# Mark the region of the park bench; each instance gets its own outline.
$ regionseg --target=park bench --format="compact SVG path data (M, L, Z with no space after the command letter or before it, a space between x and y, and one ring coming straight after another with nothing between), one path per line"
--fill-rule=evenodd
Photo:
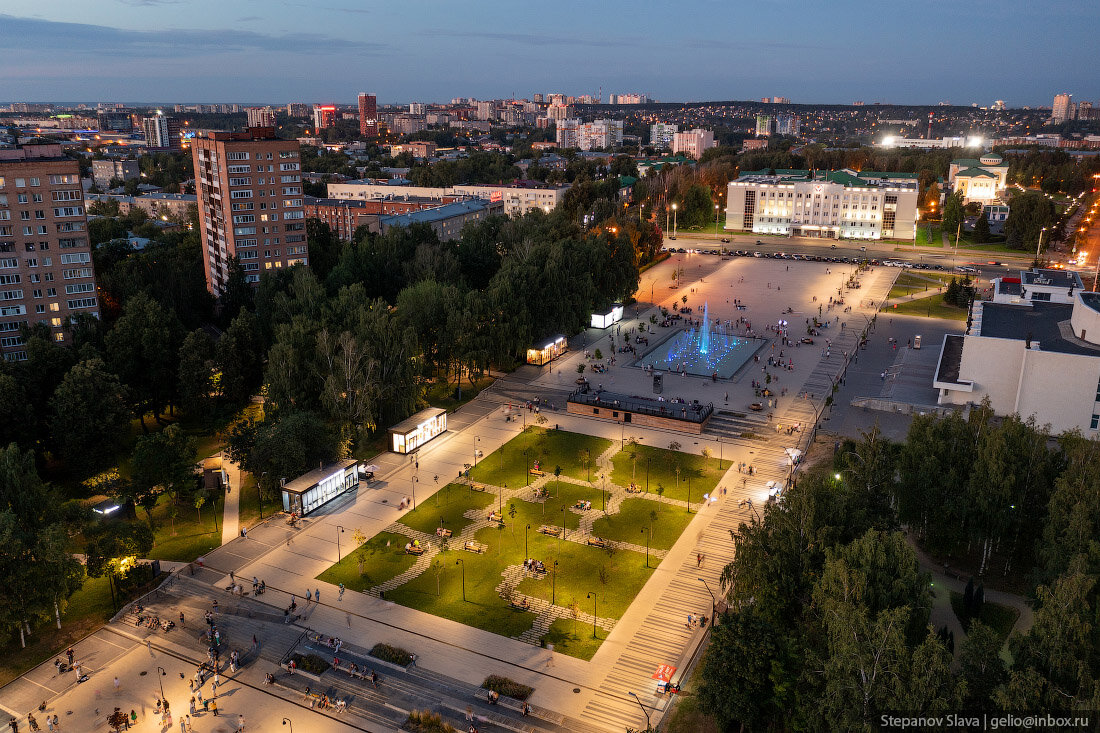
M437 536L444 538L448 538L452 537L452 530L446 528L437 528L436 532Z
M494 511L489 515L488 520L492 522L503 522L503 515L498 512Z
M475 541L469 540L464 543L463 549L464 550L480 554L487 550L487 545Z
M591 537L587 539L587 545L603 548L610 546L608 541L598 537Z
M406 554L418 556L422 555L425 551L425 548L422 546L416 546L409 544L411 545L406 545L405 550Z
M642 493L644 489L636 484L632 483L626 489L627 493L632 493L630 494L638 493Z
M530 606L526 597L523 597L518 600L514 599L510 601L510 607L520 610L528 610Z
M541 477L545 475L545 472L540 469L535 468L531 468L528 472L532 475Z
M560 536L561 534L562 528L550 525L541 525L538 530L541 533L552 536Z
M486 491L486 487L482 484L472 483L471 486L471 490L478 491Z

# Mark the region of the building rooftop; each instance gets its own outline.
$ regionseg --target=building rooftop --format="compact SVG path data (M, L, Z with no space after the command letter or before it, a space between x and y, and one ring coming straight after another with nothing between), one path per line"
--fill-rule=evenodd
M338 471L343 471L359 462L355 459L346 457L326 466L322 466L292 480L283 485L281 489L294 493L303 493Z
M1073 288L1079 290L1084 290L1083 282L1080 276L1076 271L1070 270L1041 269L1037 270L1021 271L1022 282L1027 285L1031 285L1051 287Z
M960 376L962 355L965 338L958 334L947 334L941 354L935 381L953 383L957 384Z
M951 164L961 168L982 167L989 168L993 167L1000 168L1007 168L1008 164L1003 162L997 163L984 163L978 159L957 159L951 161Z
M980 168L969 167L959 170L956 174L956 178L961 177L979 177L996 178L996 175L984 169Z
M140 198L166 201L197 202L197 195L191 194L167 193L154 192L143 194Z
M467 213L484 210L489 207L489 202L482 199L471 199L451 203L434 208L397 215L381 217L380 223L383 227L406 226L417 223L432 223L458 216Z
M1061 324L1070 320L1073 308L1072 304L1032 301L1029 307L1019 305L982 302L980 336L987 337L1020 340L1031 340L1033 347L1044 351L1093 356L1100 356L1100 346L1092 345L1073 337L1069 328L1063 329Z
M1092 292L1079 293L1079 297L1082 303L1093 311L1100 312L1100 293Z

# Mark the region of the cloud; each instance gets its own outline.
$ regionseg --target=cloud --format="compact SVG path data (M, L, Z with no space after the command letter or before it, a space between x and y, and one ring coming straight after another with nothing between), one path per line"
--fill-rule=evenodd
M0 47L10 51L31 51L80 56L92 54L97 60L126 58L133 59L186 59L234 52L314 55L346 54L367 55L383 54L387 45L309 33L271 35L243 30L169 29L135 30L88 24L57 22L0 14ZM163 0L133 0L137 2L159 2Z
M529 45L535 48L555 45L559 46L612 47L634 47L642 42L637 39L617 38L613 39L607 38L592 39L509 32L465 31L456 31L435 29L418 32L420 36L451 38L489 40Z

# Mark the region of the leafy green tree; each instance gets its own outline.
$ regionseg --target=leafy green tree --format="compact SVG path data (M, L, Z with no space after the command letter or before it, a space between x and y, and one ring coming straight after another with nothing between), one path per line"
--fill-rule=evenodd
M1043 229L1048 229L1043 238L1045 244L1050 242L1053 233L1049 231L1058 216L1054 203L1041 193L1025 192L1013 196L1010 201L1010 211L1005 223L1005 232L1007 244L1013 248L1029 250L1037 246Z
M985 243L990 241L991 237L991 230L988 215L983 211L979 215L975 223L973 231L973 238L976 243Z
M128 433L130 416L124 389L115 375L109 372L101 360L93 359L76 364L66 375L50 400L50 428L60 456L69 466L91 471L111 464Z
M305 411L284 410L276 417L269 416L261 422L245 421L234 426L228 437L227 449L231 458L249 472L259 477L266 472L267 487L277 486L282 478L290 480L316 467L319 463L328 464L340 457L344 448L340 443L339 437L319 415Z
M975 619L971 621L959 655L959 679L965 686L964 706L968 709L992 712L995 708L993 702L995 689L1007 682L1008 674L1005 663L1000 656L1002 641L1000 637L994 630Z
M213 340L203 329L196 329L185 337L180 348L177 372L178 376L177 392L182 408L193 417L205 417L210 405L213 386L214 355L215 345Z
M771 721L783 718L794 701L797 673L794 660L787 657L788 642L782 629L761 618L751 605L738 611L725 614L712 629L710 641L702 661L702 684L698 692L698 700L703 710L715 718L720 730L726 731L767 729Z
M306 219L306 230L308 246L308 258L309 266L320 280L324 280L339 261L340 253L343 244L327 223L315 218Z
M219 385L222 396L230 405L244 405L257 390L262 380L262 346L255 316L246 309L242 309L216 343L214 359L219 371Z
M191 489L196 484L195 461L195 441L174 424L157 433L139 437L135 445L131 463L132 482L143 492L160 488L173 494L178 499L183 491Z
M227 270L227 280L219 301L221 322L227 324L232 322L244 308L250 309L254 307L254 293L252 285L247 281L247 277L239 258L234 255L229 258Z
M176 380L176 363L182 338L182 330L176 317L155 300L143 294L138 294L125 304L122 316L106 336L106 348L111 368L127 388L133 411L145 429L144 414L150 410L158 421L161 412L173 397Z
M33 407L19 381L12 375L0 372L0 445L5 446L15 442L25 449L33 446L35 437L33 426L36 421Z
M89 532L85 549L87 573L91 577L102 577L106 574L119 572L120 561L126 558L146 558L154 544L154 532L148 525L141 522L123 522L115 521L98 524Z
M953 241L964 218L964 212L961 192L956 192L945 197L943 208L943 213L942 220L944 233Z

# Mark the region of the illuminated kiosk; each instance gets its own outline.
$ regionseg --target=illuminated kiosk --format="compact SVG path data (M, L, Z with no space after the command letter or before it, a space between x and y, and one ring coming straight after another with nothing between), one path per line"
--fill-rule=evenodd
M447 430L447 415L446 410L439 408L428 408L415 414L404 421L389 429L391 449L394 453L405 454L410 453Z
M547 340L545 345L528 349L527 354L527 363L539 366L545 365L564 353L567 349L567 338L563 335L556 335Z
M623 314L623 305L616 302L606 314L593 313L591 316L591 326L594 328L606 328L622 320Z
M282 485L281 489L283 510L303 516L307 515L345 492L357 489L359 482L359 460L348 458L323 466Z

